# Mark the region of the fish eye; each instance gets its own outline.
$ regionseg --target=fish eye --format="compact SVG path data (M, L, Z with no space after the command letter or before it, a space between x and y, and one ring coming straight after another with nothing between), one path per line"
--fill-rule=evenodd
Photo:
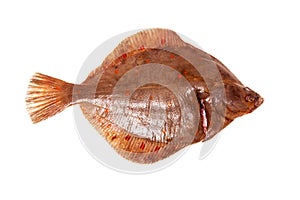
M254 102L256 98L252 95L247 95L245 98L246 101L249 102Z

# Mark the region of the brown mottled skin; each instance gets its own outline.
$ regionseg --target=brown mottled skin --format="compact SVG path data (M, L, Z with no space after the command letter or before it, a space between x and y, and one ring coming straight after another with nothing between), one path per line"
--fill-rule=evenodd
M198 100L205 97L204 101L206 109L208 124L208 129L211 121L210 116L212 111L212 107L217 107L206 100L210 95L205 82L196 69L188 62L180 56L161 49L146 49L128 53L127 56L121 56L106 69L99 80L95 98L103 98L103 85L109 83L110 87L105 88L105 94L110 95L116 83L127 71L136 66L151 63L160 63L169 66L178 71L188 80L195 90ZM104 136L109 142L120 154L126 158L137 162L146 163L152 163L167 157L188 145L210 138L214 136L219 130L210 129L211 137L207 138L202 129L202 117L198 126L198 131L193 134L193 140L187 139L185 135L179 135L171 140L164 143L153 141L147 138L141 138L119 128L117 124L110 124L100 111L96 118L98 121L92 123L96 128L101 130ZM227 98L224 123L221 129L228 125L236 117L249 113L261 103L255 104L255 102L261 101L259 95L252 91L247 89L234 77L230 71L226 68L216 59L212 57L211 62L215 62L220 72L225 85L226 97ZM139 92L142 96L145 103L140 105L140 107L135 107L135 112L147 112L143 109L153 101L161 101L162 104L167 104L167 97L170 95L164 95L165 91L157 85L146 87ZM93 105L83 104L82 109L86 116L97 108ZM203 86L206 89L200 93L195 89ZM246 100L247 95L254 99L252 102ZM152 93L156 94L153 99L148 98ZM87 85L90 80L94 81L94 77L85 81ZM124 139L127 135L131 136L129 140ZM194 49L190 49L191 53L196 53ZM179 110L174 113L180 115ZM220 87L219 84L214 87ZM200 108L200 102L197 103ZM115 69L118 69L117 74ZM100 127L98 124L102 124ZM152 91L157 90L157 92ZM152 118L151 120L156 120Z
M152 163L163 159L173 154L179 150L191 144L210 139L238 117L251 112L261 105L263 100L258 94L243 85L222 63L212 56L182 41L177 34L171 31L162 29L153 29L148 32L144 31L133 36L119 45L113 53L108 56L101 66L91 73L87 79L80 85L74 85L46 76L45 79L50 80L51 84L55 84L73 90L72 94L68 93L57 102L52 103L57 103L60 110L53 110L46 108L40 108L50 110L50 114L31 112L29 108L39 101L29 96L34 92L34 87L29 90L27 99L28 109L34 122L38 122L59 112L71 105L80 104L83 113L89 121L105 138L118 153L127 159L140 163ZM110 109L113 91L120 78L130 70L136 67L153 63L158 63L177 71L181 74L178 79L184 78L189 82L191 90L197 98L194 104L201 113L199 123L190 125L181 123L182 111L176 97L170 89L155 83L150 83L139 88L130 96L129 104L125 113L113 113ZM151 130L148 135L144 136L136 129L129 129L136 123ZM126 97L128 88L132 87L129 82L128 85L123 85L124 90L117 94L117 103ZM178 131L181 126L194 126L197 131L192 133L182 133ZM160 120L155 116L165 119L163 127L156 127L152 124ZM132 121L124 128L117 122L124 123L125 116L129 116ZM40 80L33 78L30 84L38 85ZM150 115L151 109L155 109L159 115ZM218 71L218 75L213 71L213 67ZM157 46L153 38L157 38ZM134 130L134 133L127 130ZM62 101L68 103L60 103Z

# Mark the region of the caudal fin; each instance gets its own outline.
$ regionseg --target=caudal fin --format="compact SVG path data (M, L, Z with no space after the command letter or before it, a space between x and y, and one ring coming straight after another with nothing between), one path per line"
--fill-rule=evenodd
M31 79L28 88L26 99L27 110L30 116L33 123L37 123L50 117L62 111L69 106L72 100L72 93L74 85L52 77L39 73L35 73Z

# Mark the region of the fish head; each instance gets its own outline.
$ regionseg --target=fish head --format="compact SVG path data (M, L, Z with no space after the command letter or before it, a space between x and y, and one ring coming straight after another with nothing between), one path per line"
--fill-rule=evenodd
M248 87L246 87L240 84L227 84L226 86L225 84L226 98L225 102L226 108L226 118L232 120L238 117L252 112L262 104L264 100L259 94L252 90Z

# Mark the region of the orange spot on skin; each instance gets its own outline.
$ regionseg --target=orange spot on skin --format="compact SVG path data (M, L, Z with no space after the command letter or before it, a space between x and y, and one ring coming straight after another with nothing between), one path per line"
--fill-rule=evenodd
M145 146L145 143L143 141L140 146L140 149L144 150Z
M126 135L126 137L124 139L127 141L129 141L131 137L130 135Z
M55 90L59 90L60 92L61 88L60 86L53 86L51 87Z
M114 73L117 74L119 73L119 69L115 69Z
M113 136L112 136L111 140L113 140L117 138L117 136L115 135Z
M157 151L161 148L158 146L156 146L154 150L155 151Z
M165 134L166 134L166 130L162 130L162 133Z
M187 70L183 70L183 74L186 75L187 75L188 71Z
M161 44L164 45L166 44L166 39L164 38L161 39Z
M170 58L172 59L175 58L174 54L170 54Z
M125 96L129 96L130 95L130 91L128 90L125 91Z
M107 127L107 128L111 128L112 124L108 124Z
M143 44L139 49L142 51L146 49L145 48Z
M152 95L150 95L149 98L151 100L153 100L154 99Z
M145 61L146 63L150 63L150 59L146 59Z
M127 58L127 54L125 52L122 56L123 59L126 59Z
M181 79L182 77L181 73L180 75L179 73L178 78Z
M109 109L106 108L105 111L106 115L107 114L109 113Z

